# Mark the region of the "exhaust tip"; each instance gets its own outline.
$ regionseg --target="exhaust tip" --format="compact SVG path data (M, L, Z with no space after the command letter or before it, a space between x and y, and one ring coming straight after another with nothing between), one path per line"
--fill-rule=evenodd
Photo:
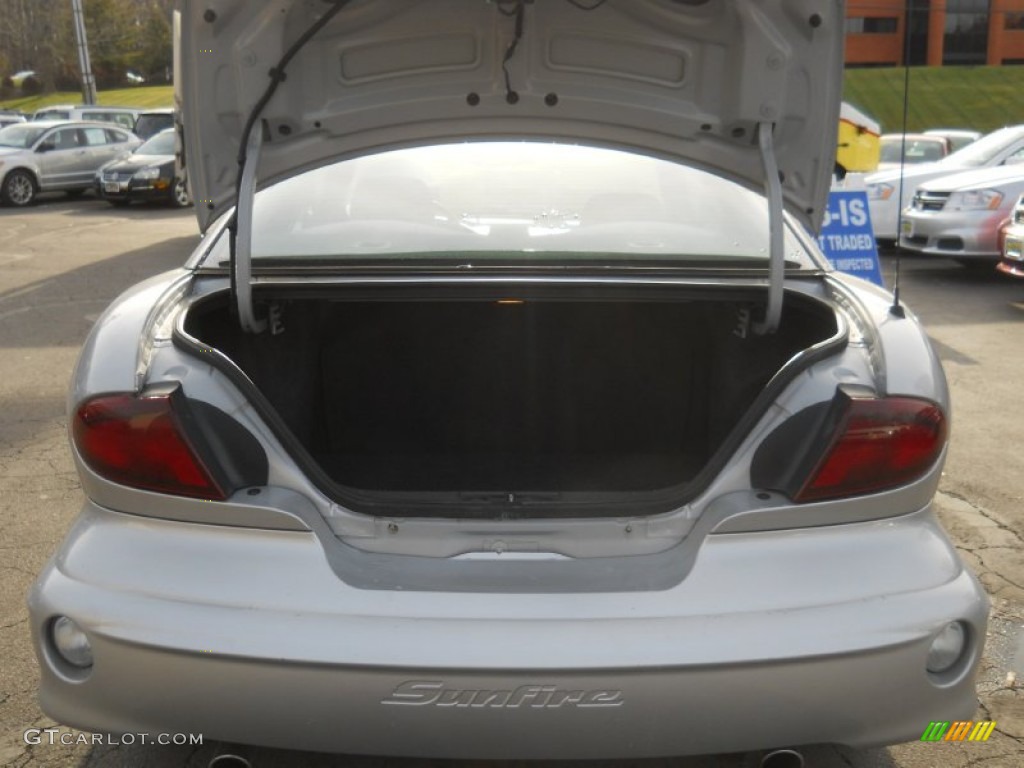
M221 754L211 759L207 768L251 768L251 763L245 758L239 755L231 754Z
M762 768L803 768L804 764L804 759L802 754L796 750L786 749L782 749L769 752L762 759L760 764Z

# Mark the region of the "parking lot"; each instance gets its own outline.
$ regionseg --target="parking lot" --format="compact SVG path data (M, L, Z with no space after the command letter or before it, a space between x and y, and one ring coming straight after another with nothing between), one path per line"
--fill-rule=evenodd
M66 441L65 394L78 350L96 317L116 294L145 277L180 265L199 238L192 211L145 206L117 209L89 197L71 201L58 194L26 210L0 208L0 510L2 517L0 604L0 765L81 766L203 766L225 746L208 742L199 747L102 744L26 744L25 730L53 727L36 705L37 670L28 632L25 592L77 513L81 497ZM1024 683L1024 419L1018 409L1024 372L1020 333L1024 326L1024 284L987 269L968 269L949 261L910 256L902 259L902 297L924 322L946 367L954 404L952 441L937 505L941 520L992 596L993 611L979 691L981 706L975 719L997 721L996 731L986 743L919 743L863 752L825 746L805 750L808 766L1015 766L1024 764L1024 698L1017 682ZM460 764L455 762L348 758L246 749L254 765L435 766ZM728 758L630 761L628 765L693 767L757 765L753 755ZM888 286L892 287L895 257L886 253L882 264Z

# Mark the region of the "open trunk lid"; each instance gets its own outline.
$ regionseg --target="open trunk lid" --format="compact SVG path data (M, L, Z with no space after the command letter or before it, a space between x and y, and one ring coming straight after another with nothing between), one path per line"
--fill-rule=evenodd
M262 144L252 187L265 185L334 160L401 145L515 137L576 141L624 147L701 167L756 189L766 187L765 147L758 134L767 133L787 209L813 231L821 224L834 158L842 71L843 3L828 0L609 0L583 3L566 0L349 0L272 0L256 4L241 0L178 0L180 103L192 191L201 230L236 203L240 150L246 144L245 126L275 78L280 85L261 111L249 143ZM288 51L319 22L323 23L302 47ZM284 72L278 68L289 52L295 54Z

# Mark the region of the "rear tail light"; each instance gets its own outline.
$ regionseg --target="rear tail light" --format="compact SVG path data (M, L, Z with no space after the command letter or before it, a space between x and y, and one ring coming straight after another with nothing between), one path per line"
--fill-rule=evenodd
M848 406L828 448L807 480L795 495L796 501L814 501L877 492L909 483L924 475L939 457L946 440L946 420L941 408L934 403L912 398L894 397L883 399L847 399Z
M183 405L175 403L183 398L177 388L136 395L127 393L99 396L80 405L74 415L72 437L80 456L91 469L104 478L123 485L150 491L210 500L223 500L227 498L225 487L201 456L183 423Z
M840 389L831 403L822 403L795 414L765 439L755 455L750 476L755 487L782 491L798 502L822 501L879 492L910 483L923 477L937 462L946 443L947 423L941 407L930 401L907 397L874 398L853 396Z

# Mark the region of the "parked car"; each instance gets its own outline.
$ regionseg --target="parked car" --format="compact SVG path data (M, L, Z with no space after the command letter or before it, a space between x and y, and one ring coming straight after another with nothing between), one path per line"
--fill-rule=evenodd
M1002 237L1001 260L997 267L1000 271L1015 277L1024 277L1024 199L1018 198L1013 208L1011 217L1007 225L1002 229Z
M474 0L270 4L179 2L180 50L211 52L178 60L189 171L203 240L183 267L131 288L100 317L86 342L69 392L71 448L86 496L81 515L30 591L29 608L46 716L85 731L204 734L207 739L339 752L473 758L620 758L758 750L825 742L862 746L919 739L931 720L970 720L977 705L974 682L986 634L987 597L939 526L931 507L947 447L948 391L939 362L913 314L892 312L893 296L831 269L810 232L825 218L843 70L843 4L814 2L810 16L784 3L662 3L484 3Z
M921 163L938 161L951 152L951 144L945 137L919 134L888 133L880 137L880 155L877 170L881 171Z
M935 128L924 131L925 135L933 135L945 138L951 143L951 151L956 151L976 141L983 136L982 132L968 129Z
M174 124L174 108L163 108L140 112L133 128L134 132L142 139L148 139L161 131L172 128Z
M953 258L965 264L995 262L1000 258L999 226L1009 216L1015 202L1024 189L1024 163L945 176L919 185L910 207L903 212L900 246L926 254Z
M175 138L173 129L168 129L157 134L136 149L132 154L104 166L96 174L96 194L114 205L126 205L133 201L157 201L166 202L178 207L189 206L191 202L186 183L175 175Z
M26 122L26 117L19 112L8 110L0 110L0 128L1 128L18 123Z
M32 121L0 129L0 199L8 205L25 206L33 202L39 192L60 191L76 194L91 188L98 168L114 159L128 154L142 142L128 131L106 123L57 121Z
M92 105L54 105L35 111L31 120L36 121L71 120L76 121L94 121L111 123L132 130L139 114L140 110L133 108Z
M876 239L885 242L895 242L898 234L898 224L900 211L910 205L918 186L926 182L963 171L992 167L1021 161L1024 157L1024 124L997 130L934 163L923 163L910 168L881 171L870 175L865 180L872 226Z

